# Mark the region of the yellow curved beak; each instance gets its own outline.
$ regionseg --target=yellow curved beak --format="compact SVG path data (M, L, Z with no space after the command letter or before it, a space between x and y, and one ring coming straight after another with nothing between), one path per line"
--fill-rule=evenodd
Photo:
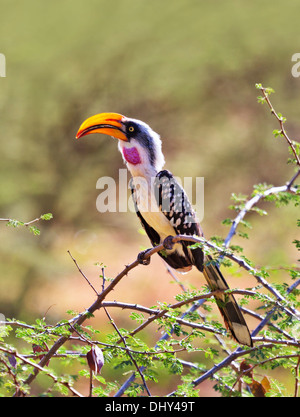
M86 135L91 134L97 133L106 134L127 142L127 138L125 133L123 130L123 122L126 118L124 116L117 113L102 113L93 116L85 120L81 125L76 135L76 140Z

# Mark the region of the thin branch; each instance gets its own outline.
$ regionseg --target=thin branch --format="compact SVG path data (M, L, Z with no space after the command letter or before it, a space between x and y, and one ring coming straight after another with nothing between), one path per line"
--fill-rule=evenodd
M24 226L28 226L41 220L41 217L34 219L28 222L24 222L18 221L16 222L21 224L20 225ZM16 221L15 219L5 218L0 218L0 221L7 222L7 223Z
M11 225L15 227L22 226L28 227L34 223L38 222L41 220L47 220L45 221L52 219L52 217L53 217L51 213L47 213L47 214L42 215L39 217L27 222L20 221L15 219L7 218L0 218L0 222L5 222L8 224L6 225Z
M99 293L97 291L86 276L81 269L78 264L76 260L72 255L70 251L68 250L67 252L70 256L77 268L81 275L82 275L89 285L93 290L96 294L98 297Z
M273 323L266 323L262 326L264 327L267 324L277 331L277 332L282 334L286 337L291 340L294 340L294 337L293 337L288 333L284 330L283 330L278 326ZM264 322L265 318L261 315L250 310L244 307L240 307L241 310L245 313L257 319L261 322ZM272 315L274 313L275 309L275 307L272 311Z
M257 350L257 346L246 350L241 350L243 349L239 347L233 352L220 362L219 363L214 365L211 369L207 371L200 377L192 381L193 386L195 387L204 381L214 376L214 374L224 367L228 366L233 360L235 360L241 356L244 356L249 354ZM176 394L176 390L167 395L169 396L173 396Z
M168 273L174 280L179 286L183 292L186 292L186 288L184 286L180 281L172 270L167 263L163 260L163 262Z
M263 345L259 345L249 349L244 350L240 347L235 350L232 354L227 357L222 361L218 364L214 365L211 369L201 376L193 381L193 384L195 387L207 379L213 377L214 374L224 367L228 366L232 360L234 360L242 356L244 356L252 353L263 348L273 347L275 343L280 342L280 341L272 339L271 343L268 342L267 344ZM281 343L284 344L289 344L292 342L290 341L285 341ZM176 392L172 392L174 393L169 394L169 396L175 395L173 394ZM299 347L299 342L295 345Z
M254 336L259 333L262 329L262 328L268 324L276 310L276 306L270 310L265 317L256 328L256 329L253 330L252 335L253 336ZM295 282L288 288L286 292L288 294L294 290L300 283L300 279ZM297 316L297 312L295 312L296 314ZM299 314L298 312L298 316L299 318Z
M93 373L92 369L90 369L89 384L89 397L92 397L93 389Z
M199 309L206 301L205 299L201 299L196 302L180 316L182 320L185 316L190 314L196 312L201 320L205 323L206 319L205 315L200 312ZM175 274L168 265L165 261L163 261L169 274L171 275L183 291L184 292L186 292L186 290L182 283L180 282ZM215 332L214 337L218 342L223 351L227 354L231 353L224 342L221 336ZM170 333L166 333L164 338L168 338ZM232 368L236 368L234 361L232 364Z
M261 86L262 87L258 89L263 93L264 99L268 105L271 111L271 114L273 114L279 123L280 127L280 133L283 135L292 151L295 157L298 166L300 166L300 159L295 148L293 144L293 142L289 137L284 127L284 125L285 119L276 112L269 98L269 94L267 91L267 89Z
M55 383L59 383L63 385L75 396L79 397L83 397L84 396L77 391L66 381L59 381L57 377L40 366L40 365L30 361L24 357L25 356L19 354L15 351L11 349L7 349L3 347L0 346L0 350L10 355L14 356L23 362L32 367L38 371L41 371L51 378L52 378ZM19 389L15 395L16 396L23 396L24 394L21 389L20 387Z
M259 345L252 348L245 349L245 350L240 347L239 347L233 352L228 356L222 360L222 361L215 365L201 376L192 381L193 386L195 387L197 386L206 380L210 378L214 377L214 374L219 371L223 368L229 366L232 361L237 359L237 358L251 354L256 351L265 348L273 347L273 346L275 342L273 343L268 343L264 345ZM174 391L167 395L169 396L167 397L176 395L176 391Z
M107 309L104 306L104 310L110 322L115 329L118 334L122 340L122 341L124 345L127 349L127 352L132 362L140 375L141 378L143 382L143 384L149 396L151 397L151 394L149 390L144 376L141 369L136 362L127 346L125 338L123 336L116 325L109 313Z
M238 226L248 212L262 199L270 195L277 194L281 192L286 192L297 193L298 189L291 187L296 178L300 173L300 169L296 175L284 186L272 187L261 193L255 195L254 197L247 201L243 209L239 213L233 221L229 232L224 242L224 247L228 247L230 242L232 238L236 233L237 226Z
M245 260L238 257L234 255L230 252L226 251L215 244L203 238L190 236L178 235L173 238L173 243L179 242L181 240L187 241L191 242L204 244L204 245L217 251L226 257L230 259L236 263L251 274L261 284L272 294L280 301L284 304L288 304L287 300L274 288L259 274L257 270L248 264ZM297 315L297 311L291 306L289 310L284 307L281 307L290 315Z
M300 361L300 357L299 355L297 363L295 367L295 384L294 397L298 397L299 383L299 373Z
M128 273L130 271L139 265L138 258L135 261L125 267L106 288L98 295L96 300L85 312L81 313L69 322L80 325L97 310L102 307L102 303L106 297L115 287ZM286 306L287 302L272 286L268 284L266 280L257 273L257 271L243 260L230 253L225 253L226 256L236 262L242 267L248 271L280 301ZM63 344L69 339L71 335L68 335L60 337L43 357L39 363L39 367L35 367L33 372L28 377L24 383L29 385L34 380L39 372ZM175 243L183 240L195 243L200 243L212 248L224 254L224 249L220 248L214 244L202 238L196 238L191 236L179 235L173 238L173 243ZM149 258L158 252L164 249L164 245L163 243L148 250L144 257L145 259ZM297 312L291 307L288 309L281 305L279 306L291 315ZM229 362L235 359L229 356ZM202 295L198 297L206 298L206 295ZM155 320L155 316L151 320ZM164 314L168 312L165 310Z
M299 169L287 184L288 188L290 189L292 185L298 177L300 174L300 169Z
M253 341L258 342L272 343L273 345L277 345L279 344L287 346L294 346L300 348L300 340L287 340L281 339L279 340L266 337L257 337L253 338Z
M139 311L144 312L152 316L150 322L148 320L144 323L150 324L153 321L163 316L167 318L171 317L166 311L160 310L155 310L142 306L135 304L122 303L114 301L104 301L101 306L112 307L116 307L124 309L136 310ZM197 329L214 333L222 334L222 332L216 329L205 324L193 323L183 319L181 315L181 317L172 317L172 319L176 321L176 323ZM213 292L200 296L202 300L207 299L213 296ZM139 327L131 332L129 335L132 336L143 329L145 326L141 328Z
M283 359L297 358L298 356L298 364L300 359L300 358L299 354L289 354L285 355L278 355L271 358L266 359L258 362L252 365L250 369L247 369L243 371L238 375L237 379L229 390L231 392L228 394L231 394L234 390L235 385L240 381L243 376L243 375L247 375L249 372L253 372L253 371L256 367L261 366L267 363L274 361L274 360ZM296 380L297 382L297 377Z
M1 359L0 358L0 363L5 367L7 371L6 372L11 378L13 381L15 389L16 387L16 392L22 393L23 395L23 392L21 388L17 378L16 375L15 371L13 370L11 366L9 366L7 362Z

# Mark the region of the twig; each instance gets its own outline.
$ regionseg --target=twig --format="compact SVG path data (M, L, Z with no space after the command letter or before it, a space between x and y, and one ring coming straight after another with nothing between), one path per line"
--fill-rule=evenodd
M41 217L34 219L28 222L25 222L17 221L19 223L23 226L28 226L32 224L41 220ZM15 220L14 219L6 218L0 218L0 222L1 221L9 223L7 222L14 222Z
M253 341L258 342L272 343L272 344L276 345L280 344L288 346L292 346L299 347L300 349L300 340L287 340L281 339L279 340L266 337L255 337L254 336Z
M239 347L233 352L220 362L212 367L211 369L207 371L200 377L192 381L193 386L195 387L204 381L214 376L214 374L224 367L228 366L233 360L235 360L241 356L244 356L249 354L257 350L257 346L246 350L241 350L243 349ZM167 395L169 396L173 396L176 394L176 390Z
M128 336L132 336L136 334L142 330L154 321L161 317L166 316L170 309L176 309L188 304L194 303L196 301L206 299L211 297L216 294L220 294L221 290L216 290L218 291L213 291L207 294L203 294L192 297L186 300L181 301L167 307L167 309L162 310L158 313L152 316L134 330L130 332ZM225 290L224 293L229 292L232 294L237 294L251 296L255 296L257 292L246 290L242 290L236 289L238 290ZM277 308L282 308L289 315L295 315L285 308L279 303L266 295L263 295L269 302L275 304ZM211 331L214 333L218 333L215 329L211 329L205 325L201 329ZM177 322L183 323L180 318ZM252 334L253 337L258 332Z
M294 340L294 337L293 337L288 333L284 330L279 327L273 323L266 323L261 327L263 327L267 324L277 331L277 332L282 334L287 338L291 340ZM262 322L266 319L263 316L258 314L244 307L240 307L241 310L245 313L257 319L261 322ZM272 312L273 315L274 313L275 307ZM256 332L255 334L257 334ZM254 334L253 335L254 337Z
M274 295L277 299L285 304L288 304L287 300L285 300L283 296L274 288L259 274L257 270L248 264L245 260L238 257L234 255L230 252L226 251L215 244L203 238L190 236L178 235L173 238L174 243L178 242L181 240L197 243L200 243L217 251L228 258L235 262L244 269L249 272L255 277L257 281L267 289L270 293ZM290 315L297 315L297 311L291 306L289 310L282 306L283 309Z
M276 310L276 306L269 311L265 317L255 329L253 330L252 335L253 336L254 336L260 332L264 326L266 326L269 322ZM288 294L294 290L299 284L300 286L300 279L295 282L286 290L287 294ZM299 318L299 312L298 314L298 320ZM295 312L296 314L297 316L297 312Z
M269 93L268 95L267 89L262 86L260 86L259 90L261 91L264 97L264 98L268 105L271 111L271 114L273 114L279 123L280 127L280 134L282 134L286 140L292 151L295 157L298 166L300 166L300 159L294 146L292 141L289 137L284 127L284 125L285 119L276 112L269 98Z
M299 169L287 184L287 185L290 190L292 184L294 183L297 178L300 174L300 169Z
M128 336L133 336L142 330L154 321L164 316L166 317L170 316L167 314L170 309L174 309L179 308L187 304L194 303L196 301L209 298L213 296L217 293L219 294L221 292L220 291L213 291L209 293L196 296L190 298L186 300L171 305L166 309L161 310L152 316L134 330L130 332ZM196 328L197 327L202 330L206 330L214 333L219 332L215 329L205 325L197 324L193 323L192 326L190 323L189 325ZM187 324L189 323L180 318L177 318L176 321L181 324ZM237 293L241 294L240 289L235 291L231 291L231 293ZM249 292L247 292L247 295L249 295ZM252 293L253 296L256 293ZM220 330L219 333L222 334ZM242 293L246 294L245 292Z
M299 383L299 373L300 361L300 357L299 355L297 363L295 367L295 384L294 397L298 397Z
M102 293L105 289L105 280L106 282L105 275L105 270L103 266L102 268Z
M81 275L82 275L89 285L93 290L96 294L98 297L99 293L97 291L86 276L81 269L78 264L76 260L72 255L70 251L68 249L67 253L68 253L75 264L77 268Z
M104 306L104 310L110 322L115 329L118 334L122 340L122 341L124 345L127 349L127 352L132 362L140 375L141 378L143 382L143 384L149 396L151 397L151 394L149 390L144 376L141 369L136 362L127 346L126 341L111 317L107 309Z
M183 292L187 291L186 290L184 286L180 281L172 270L167 263L163 260L163 262L168 273L180 287Z
M69 391L74 395L78 397L82 397L84 396L77 391L66 381L59 381L57 377L40 366L40 365L30 361L23 356L19 354L15 351L11 349L7 349L3 347L0 346L0 350L4 352L14 356L19 359L23 362L32 367L38 371L42 371L51 378L52 378L55 383L59 383L63 385L68 388ZM24 394L20 388L16 394L14 395L17 396L23 396Z
M89 385L89 397L92 397L93 387L93 372L91 368L90 370Z
M0 363L6 368L8 375L12 378L14 385L16 389L16 392L23 394L23 392L21 388L15 373L11 366L8 365L8 363L6 363L6 361L0 359Z
M242 348L238 348L228 356L222 360L222 361L215 365L201 376L193 381L192 383L194 387L198 386L201 383L208 379L213 377L215 373L219 371L221 369L227 366L234 360L240 357L248 355L254 352L263 348L268 348L273 346L273 343L268 343L264 345L260 345L244 350ZM173 396L176 394L176 390L167 395L169 396Z
M254 206L262 199L272 194L277 194L281 192L286 192L286 191L294 193L298 192L296 188L292 188L291 186L297 177L300 173L300 169L296 176L293 177L286 185L277 187L272 187L262 193L257 194L252 198L246 202L245 207L243 208L232 222L232 225L228 234L224 242L224 247L228 247L232 237L236 234L236 230L238 225L245 216L252 208Z
M102 293L98 295L97 300L84 312L80 314L74 319L71 321L75 324L80 325L92 314L101 307L102 302L110 291L118 284L123 277L127 275L129 271L139 265L138 259L125 267L115 278L110 284ZM57 351L70 337L70 335L66 336L61 336L53 345L50 349L44 356L39 363L39 367L43 368L45 365ZM33 372L27 378L24 383L28 385L32 383L38 374L40 369L36 367ZM157 249L152 252L155 253L158 249L154 248Z
M28 227L29 226L34 223L38 222L41 220L49 220L53 217L51 213L47 213L47 214L42 215L39 217L27 222L20 221L15 219L7 218L0 218L0 222L5 222L9 225L10 224L15 227L22 226Z
M146 321L147 325L154 320L162 316L167 317L171 317L168 313L162 310L155 310L142 306L135 304L122 303L114 301L104 301L101 306L112 307L118 307L123 309L127 309L140 311L151 315L151 322ZM180 317L171 318L177 322L178 324L193 328L210 332L222 334L222 332L216 329L205 324L192 323L182 318L186 313ZM207 299L213 296L213 293L209 293L201 296L201 300ZM139 327L131 332L129 335L132 336L143 329Z
M80 325L97 310L102 307L102 303L106 297L122 279L124 277L133 269L139 265L139 261L136 260L125 267L108 286L105 290L98 294L96 301L83 313L77 316L72 322L77 325ZM50 349L43 357L39 363L39 366L34 368L34 370L28 377L24 383L29 385L36 377L39 372L63 344L69 339L71 335L61 336L53 345ZM270 285L258 274L256 270L249 265L243 260L229 253L224 254L248 271L274 295L275 295L278 300L283 302L284 306L288 302ZM180 235L173 237L173 242L175 243L183 240L195 243L201 243L218 251L224 253L224 249L220 248L214 244L202 238L196 238L191 236ZM156 253L164 249L163 243L148 250L145 256L146 259L152 256ZM279 306L289 314L294 314L294 309L290 307L290 310L283 306ZM236 358L229 356L229 363ZM201 297L205 297L207 295L202 295ZM154 316L152 320L156 320Z

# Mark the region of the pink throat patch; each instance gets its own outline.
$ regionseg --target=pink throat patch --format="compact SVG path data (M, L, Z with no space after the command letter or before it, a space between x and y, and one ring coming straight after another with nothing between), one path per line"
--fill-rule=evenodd
M140 156L137 149L135 147L129 148L124 147L123 150L123 154L126 161L134 165L140 164L141 162Z

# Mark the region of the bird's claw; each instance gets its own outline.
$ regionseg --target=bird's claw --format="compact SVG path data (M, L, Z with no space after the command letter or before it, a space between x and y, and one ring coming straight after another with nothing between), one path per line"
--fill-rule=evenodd
M137 257L137 262L138 260L139 264L145 265L149 265L150 263L151 258L149 257L150 258L145 258L145 256L148 251L149 250L145 250L141 252L140 252Z
M169 235L171 236L168 236L164 239L163 244L164 248L168 250L174 249L173 248L174 244L173 240L173 236Z

